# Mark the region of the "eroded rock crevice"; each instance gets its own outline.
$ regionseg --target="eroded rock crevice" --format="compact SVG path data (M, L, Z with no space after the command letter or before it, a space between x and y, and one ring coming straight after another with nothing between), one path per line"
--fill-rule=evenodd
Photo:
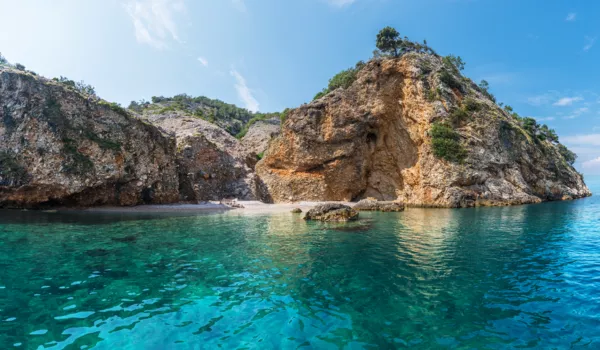
M461 207L534 203L546 200L577 198L591 195L581 177L558 151L558 145L528 134L519 120L499 107L487 93L437 56L412 52L396 59L385 58L370 61L360 70L354 83L346 89L338 89L290 112L279 136L271 142L263 160L257 164L257 174L263 179L274 201L321 200L349 201L371 197L381 200L398 200L409 205L429 207ZM446 127L446 138L434 140L431 131L436 124ZM434 152L435 147L453 150L441 155Z

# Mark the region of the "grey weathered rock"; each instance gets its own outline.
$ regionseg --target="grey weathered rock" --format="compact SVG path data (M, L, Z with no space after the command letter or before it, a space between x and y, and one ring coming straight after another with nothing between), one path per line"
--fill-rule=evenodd
M252 152L258 155L262 155L267 150L269 143L274 137L278 136L281 128L281 123L279 117L274 117L274 118L258 121L250 126L246 134L240 141L247 151Z
M339 222L352 221L358 219L358 212L354 210L350 207L342 204L336 203L328 203L319 205L312 209L307 212L303 220L308 220L330 222Z
M194 201L217 200L230 197L245 200L257 200L270 201L262 184L254 172L254 167L257 161L256 155L246 150L236 138L217 126L204 120L175 111L160 114L146 113L144 118L175 136L177 141L177 152L176 157L178 166L181 201Z
M353 209L359 211L370 211L393 212L401 212L405 210L404 204L398 202L388 201L379 201L372 199L363 199L353 206Z
M346 89L338 89L289 113L279 136L272 141L263 159L256 165L257 172L266 184L275 202L295 200L320 201L349 201L370 197L380 200L396 200L411 206L462 207L519 204L584 197L591 195L582 178L563 156L558 145L547 139L539 138L524 129L522 122L496 105L484 91L453 68L448 67L439 56L411 53L397 59L376 59L369 62L360 71L355 82ZM466 151L464 162L450 162L434 155L431 131L435 123L452 124L460 144ZM458 119L453 111L466 111Z
M0 206L15 207L118 205L133 205L147 203L170 203L178 201L178 181L176 167L172 157L175 151L175 140L153 126L138 119L120 107L77 92L60 83L7 67L1 67L0 75Z

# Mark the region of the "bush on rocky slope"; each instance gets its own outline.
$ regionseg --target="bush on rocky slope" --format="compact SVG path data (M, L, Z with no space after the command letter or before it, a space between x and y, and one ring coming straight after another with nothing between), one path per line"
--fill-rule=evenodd
M374 52L376 56L358 71L350 84L334 91L324 90L318 100L293 110L286 119L279 137L273 140L263 158L257 165L257 172L267 186L274 201L305 200L354 200L367 197L389 200L398 199L414 205L457 207L535 203L542 201L584 197L590 194L581 177L572 167L575 155L558 142L558 137L553 130L521 117L510 108L502 109L489 91L489 84L483 81L478 85L460 73L465 61L453 56L443 58L415 43L408 45L406 39L401 43L398 34L391 48Z

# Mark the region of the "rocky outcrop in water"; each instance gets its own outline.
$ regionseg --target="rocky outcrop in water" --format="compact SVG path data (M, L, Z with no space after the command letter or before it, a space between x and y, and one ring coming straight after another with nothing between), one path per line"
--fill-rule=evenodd
M584 197L591 195L582 178L569 163L569 154L546 131L498 106L487 91L461 75L456 68L438 56L412 52L400 58L374 59L361 68L354 83L345 89L339 88L312 102L290 112L279 136L271 142L263 160L258 163L257 172L267 186L275 202L300 201L350 201L370 197L380 200L396 200L414 206L461 207L519 204Z
M328 203L319 205L312 209L308 211L304 217L304 220L311 221L336 222L340 222L353 221L358 219L358 212L354 210L350 207L342 204L336 203Z
M175 156L179 174L180 196L182 201L192 202L214 200L218 200L231 197L244 200L257 200L270 201L266 191L260 180L254 173L254 166L258 160L255 154L246 150L238 140L217 126L202 119L176 111L159 114L148 113L143 116L153 124L172 134L177 139L177 150Z
M405 206L401 203L390 201L379 201L372 199L363 199L353 206L353 209L359 211L370 211L393 212L401 212L405 210Z
M175 140L148 123L138 119L118 106L78 92L56 81L50 80L8 67L0 67L0 207L29 207L52 206L136 205L146 203L170 203L178 201L178 178L176 166L172 156L175 152Z

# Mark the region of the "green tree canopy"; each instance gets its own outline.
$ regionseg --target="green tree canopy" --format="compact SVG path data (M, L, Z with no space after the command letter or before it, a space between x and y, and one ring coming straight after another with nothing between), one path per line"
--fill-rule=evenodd
M449 56L444 57L444 61L452 65L461 71L464 70L465 64L465 63L460 56L449 55Z
M479 85L480 88L486 91L490 90L489 89L489 83L485 80L481 80L480 84Z
M382 29L377 35L376 45L378 49L382 52L392 54L396 57L398 56L398 50L400 33L394 28L388 26Z

